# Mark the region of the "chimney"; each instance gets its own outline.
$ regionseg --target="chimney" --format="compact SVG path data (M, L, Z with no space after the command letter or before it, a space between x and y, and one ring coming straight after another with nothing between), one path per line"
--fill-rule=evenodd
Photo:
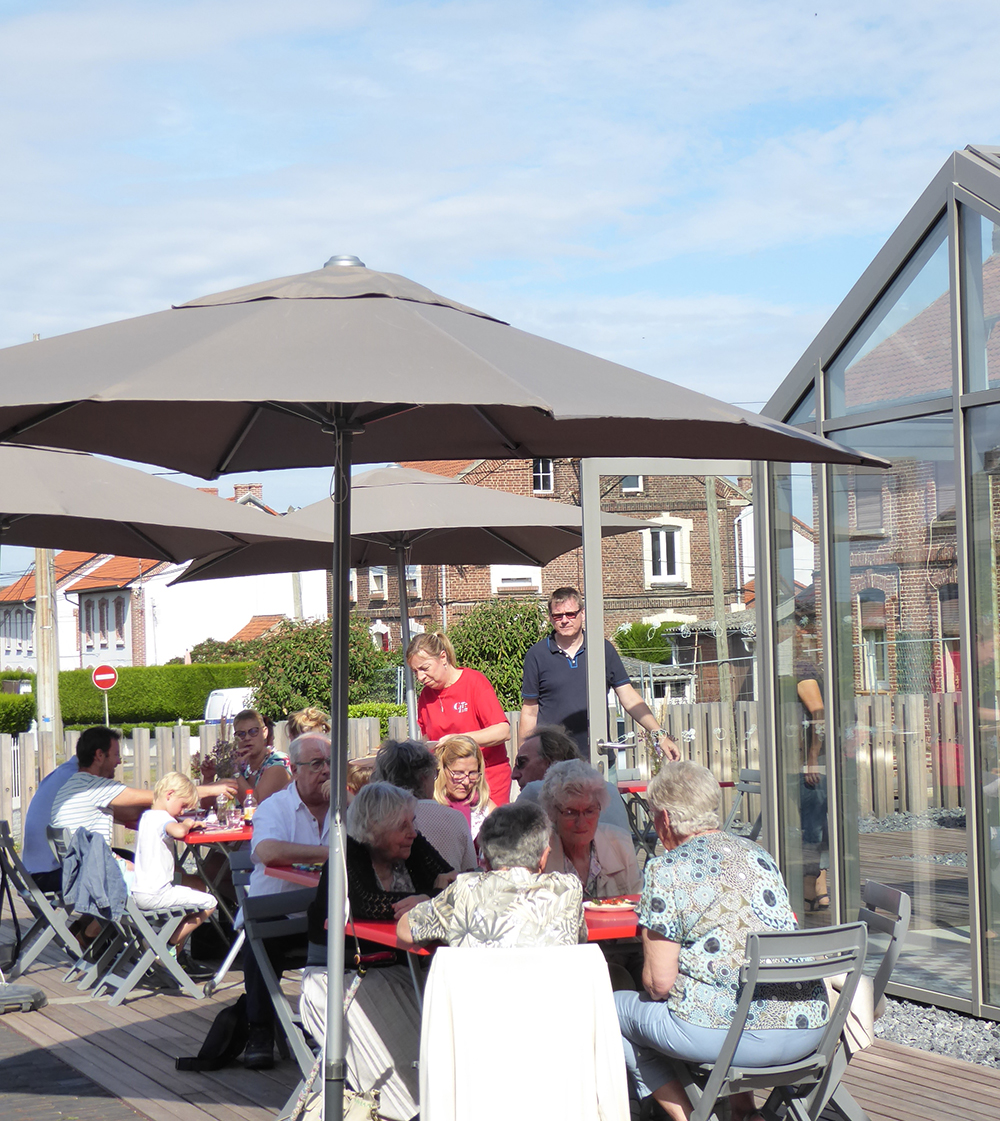
M218 488L214 487L198 487L197 490L218 498L219 492Z
M234 496L237 502L249 495L251 497L259 501L263 501L262 496L262 484L254 484L236 483L234 486Z

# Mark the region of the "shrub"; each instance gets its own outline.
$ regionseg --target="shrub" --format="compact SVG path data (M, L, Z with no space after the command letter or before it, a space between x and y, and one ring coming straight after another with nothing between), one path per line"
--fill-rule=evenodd
M29 729L36 714L36 703L34 694L12 694L0 693L0 734L16 735Z
M521 707L520 689L522 680L524 657L527 651L543 635L547 622L545 610L540 602L533 600L498 598L477 605L449 629L449 636L455 649L459 666L479 670L490 680L505 711L513 711Z
M195 722L202 717L207 696L212 690L247 686L248 665L244 663L230 663L223 665L181 665L134 667L121 667L118 671L118 684L108 693L109 717L112 724L173 724L179 719ZM63 719L66 725L91 725L104 722L103 700L92 682L89 668L60 672L59 692Z
M406 706L387 703L361 703L348 706L348 719L377 717L380 722L381 735L384 740L389 735L388 723L389 718L395 716L406 717Z
M620 627L613 637L613 642L621 654L642 661L657 664L665 664L671 661L673 649L673 641L669 633L680 625L673 623L650 624L639 622L635 622Z

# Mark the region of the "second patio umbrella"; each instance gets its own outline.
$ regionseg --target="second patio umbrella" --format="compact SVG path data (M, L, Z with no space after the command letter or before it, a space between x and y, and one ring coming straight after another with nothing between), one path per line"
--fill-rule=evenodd
M407 468L391 467L363 473L352 478L351 562L353 566L395 565L400 590L406 588L406 564L525 564L539 567L582 544L582 512L579 507L463 483L457 479ZM274 541L236 547L192 563L174 582L328 567L329 545ZM332 522L329 499L297 511L283 519L290 534L300 528L320 533ZM602 537L640 531L648 523L605 512L602 516ZM409 735L417 736L412 671L405 666ZM400 592L401 636L404 651L410 638L407 597Z

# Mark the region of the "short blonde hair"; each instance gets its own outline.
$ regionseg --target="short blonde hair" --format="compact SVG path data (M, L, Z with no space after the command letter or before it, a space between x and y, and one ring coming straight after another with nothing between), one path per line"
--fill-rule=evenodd
M158 801L166 797L168 793L174 793L185 798L185 809L194 809L198 804L199 800L196 786L190 778L178 772L169 772L159 779L153 789L153 798Z
M647 800L654 809L667 811L673 831L680 836L691 836L721 827L718 811L721 800L721 789L717 779L708 769L690 761L663 762L658 772L649 783L647 789Z
M460 759L475 758L479 768L479 778L474 788L476 795L475 802L480 809L487 809L492 805L484 758L480 746L468 735L452 735L438 741L435 752L438 763L438 772L434 789L434 799L445 805L449 804L447 793L445 770Z
M411 658L420 653L426 653L433 657L438 657L444 652L447 661L451 666L457 668L455 652L451 642L444 633L437 631L417 635L410 641L405 654L405 662L409 662Z
M607 806L611 796L601 772L582 759L575 758L552 764L545 775L539 795L539 802L554 824L566 801L571 798L589 798L603 811Z
M289 715L286 722L286 730L289 741L309 731L318 731L328 735L331 730L330 717L316 706L310 706Z

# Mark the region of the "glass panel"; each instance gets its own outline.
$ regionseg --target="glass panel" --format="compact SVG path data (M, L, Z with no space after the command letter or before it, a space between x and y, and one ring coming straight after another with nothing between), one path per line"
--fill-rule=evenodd
M993 1004L1000 1003L1000 882L1000 750L998 746L998 725L1000 721L1000 702L998 698L998 640L1000 636L1000 617L998 613L998 549L1000 534L1000 406L993 405L969 412L970 524L970 550L972 557L972 598L977 706L976 735L979 764L977 773L982 776L982 859L984 868L983 905L983 941L985 1000Z
M786 422L793 425L803 425L810 421L815 421L816 415L816 400L815 387L813 386L794 409Z
M965 756L958 663L957 567L953 476L945 467L955 463L951 414L838 432L840 443L890 459L893 468L882 473L880 533L859 524L866 510L859 496L870 492L872 473L852 468L834 468L831 500L836 668L840 727L839 762L848 916L857 908L860 883L871 877L907 891L913 902L912 929L892 979L928 990L971 997L970 936L964 772Z
M778 689L777 758L781 795L777 818L783 845L783 869L795 912L805 925L826 925L832 921L828 903L829 827L825 709L823 694L823 653L818 542L818 469L808 465L772 465L772 554L775 565L775 607Z
M966 349L966 383L969 392L1000 386L1000 330L996 327L1000 316L1000 227L964 204L961 208L962 250L962 271L964 283L964 330Z
M882 408L910 401L929 400L952 393L952 347L946 226L943 218L906 265L828 368L829 416L838 416Z

